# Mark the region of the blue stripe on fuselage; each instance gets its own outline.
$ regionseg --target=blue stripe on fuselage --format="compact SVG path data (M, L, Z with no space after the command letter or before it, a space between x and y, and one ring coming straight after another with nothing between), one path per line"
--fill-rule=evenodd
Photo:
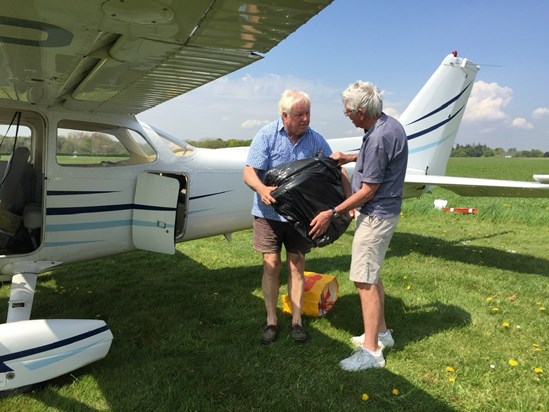
M45 345L0 356L0 373L3 373L13 371L4 363L6 362L30 356L65 346L67 346L71 344L99 334L110 329L105 324L104 326L88 332Z

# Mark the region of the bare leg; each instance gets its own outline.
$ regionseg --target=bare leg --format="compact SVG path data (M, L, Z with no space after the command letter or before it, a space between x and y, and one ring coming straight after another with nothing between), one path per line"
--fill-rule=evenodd
M264 297L264 301L267 315L267 325L278 325L276 306L277 307L280 280L281 258L279 253L263 253L263 265L262 288Z
M372 284L355 282L360 299L365 333L365 337L363 347L371 351L378 351L378 334L380 330L386 330L383 307L384 297L384 289L382 283L378 284Z
M302 324L302 306L304 286L304 275L305 255L297 253L287 253L288 279L288 293L292 307L292 324Z
M379 299L380 297L381 304L380 308L381 312L380 324L379 325L378 333L382 333L388 330L386 325L384 307L385 299L385 295L383 282L379 279L378 287Z

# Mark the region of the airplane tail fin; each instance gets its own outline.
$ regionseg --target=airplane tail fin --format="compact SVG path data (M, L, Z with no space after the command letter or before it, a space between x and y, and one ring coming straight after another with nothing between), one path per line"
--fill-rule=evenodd
M438 68L409 105L399 119L403 125L408 137L409 152L408 169L414 169L418 174L445 175L446 165L464 113L467 101L470 95L479 66L463 58L458 58L455 52L446 57Z

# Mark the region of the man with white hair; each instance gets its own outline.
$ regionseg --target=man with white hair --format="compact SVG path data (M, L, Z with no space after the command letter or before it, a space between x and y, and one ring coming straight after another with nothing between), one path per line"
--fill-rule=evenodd
M391 332L387 328L384 312L384 288L381 279L381 269L387 249L400 217L404 179L406 171L408 154L407 138L403 127L397 120L383 113L383 104L380 91L371 83L357 81L342 92L344 113L356 127L362 128L365 132L359 154L333 153L331 157L337 160L340 166L349 162L356 162L352 183L353 194L330 211L320 212L311 222L310 236L315 238L323 234L334 215L357 210L355 234L353 238L351 267L349 278L355 283L360 299L364 333L351 339L352 343L360 347L351 356L341 361L340 366L343 370L356 371L371 368L383 368L386 363L382 350L395 344Z
M290 333L295 341L304 343L309 337L302 324L302 305L304 286L304 276L305 256L311 249L309 242L297 232L294 226L276 212L272 206L276 201L270 193L277 188L263 184L266 171L285 163L313 157L319 153L329 156L332 152L325 138L309 126L311 101L308 95L302 91L286 90L282 94L278 104L280 118L264 126L256 135L252 141L243 175L244 182L255 192L252 210L253 220L253 248L263 255L263 264L262 287L267 317L261 335L261 344L270 344L278 337L279 327L277 312L277 304L280 284L281 260L281 251L283 244L286 250L286 261L288 273L288 294L292 308L292 322L290 326Z

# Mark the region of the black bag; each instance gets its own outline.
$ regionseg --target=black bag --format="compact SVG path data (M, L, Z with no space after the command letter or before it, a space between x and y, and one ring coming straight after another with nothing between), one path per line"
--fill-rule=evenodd
M321 247L332 243L346 231L352 219L347 213L332 218L331 222L326 232L320 237L313 239L308 235L311 220L320 212L331 209L344 201L345 197L341 183L342 172L335 159L319 154L315 157L286 163L270 170L265 175L264 185L278 187L270 194L278 201L272 205L276 212L293 224L297 231L309 241L314 247Z

